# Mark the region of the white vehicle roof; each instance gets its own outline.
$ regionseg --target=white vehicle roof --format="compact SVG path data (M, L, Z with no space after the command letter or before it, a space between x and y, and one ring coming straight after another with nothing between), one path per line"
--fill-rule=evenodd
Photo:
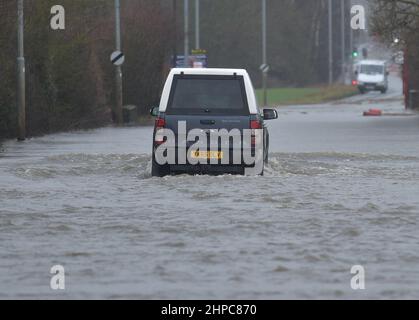
M234 75L235 72L238 76L243 76L248 75L247 71L243 69L239 69L207 68L175 68L171 70L171 74L175 75L179 75L183 73L187 75L221 75L219 76L226 75Z
M386 65L386 61L380 60L363 60L359 62L359 65L384 65L382 66Z
M159 110L161 112L166 112L173 81L173 76L182 74L187 75L208 75L221 76L232 75L242 76L244 80L245 87L249 108L250 114L258 114L259 110L257 104L257 102L254 90L251 80L246 70L242 69L230 69L208 68L175 68L171 70L171 71L166 81L163 91L160 103Z

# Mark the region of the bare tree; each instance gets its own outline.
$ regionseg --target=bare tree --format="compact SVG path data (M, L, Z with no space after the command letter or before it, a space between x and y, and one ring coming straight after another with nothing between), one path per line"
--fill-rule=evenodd
M409 41L410 38L415 35L417 36L419 31L419 0L374 0L372 7L373 12L372 21L372 30L384 39L388 41L392 41L397 38L403 41Z

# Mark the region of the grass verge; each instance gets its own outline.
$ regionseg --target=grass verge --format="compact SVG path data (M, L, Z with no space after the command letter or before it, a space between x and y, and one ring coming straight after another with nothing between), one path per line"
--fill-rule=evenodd
M273 88L268 90L268 102L270 106L291 105L316 104L339 100L348 97L358 94L358 91L356 87L345 85L333 85L333 86L302 88ZM261 105L263 102L263 91L259 89L256 90L257 98Z

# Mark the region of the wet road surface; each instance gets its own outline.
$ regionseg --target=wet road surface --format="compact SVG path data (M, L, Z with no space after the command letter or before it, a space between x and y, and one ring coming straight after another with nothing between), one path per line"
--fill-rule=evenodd
M180 176L157 179L150 176L151 128L107 128L90 131L51 135L19 143L12 141L4 143L0 155L0 298L56 298L201 299L366 298L419 298L419 116L404 111L400 94L400 81L392 77L391 90L385 95L372 93L325 105L284 107L279 110L280 120L270 123L271 141L270 163L264 177L220 176ZM58 292L50 290L50 267L63 264L66 272L66 291ZM366 271L366 291L353 291L350 286L352 265L363 265ZM362 111L377 107L392 115L375 118L362 117Z

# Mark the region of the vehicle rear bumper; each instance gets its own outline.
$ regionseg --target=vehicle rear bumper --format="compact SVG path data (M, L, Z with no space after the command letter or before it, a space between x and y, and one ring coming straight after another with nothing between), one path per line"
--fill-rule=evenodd
M244 175L246 169L256 168L255 161L259 157L255 157L255 150L244 148L248 154L251 154L252 158L255 162L249 164L244 159L243 149L238 150L236 149L220 149L218 150L224 153L224 158L219 160L209 159L197 159L193 162L190 162L187 155L180 161L177 147L173 148L168 148L169 152L174 152L175 157L175 161L171 163L169 159L165 159L169 161L164 164L159 164L167 167L171 173L201 174L208 174L212 175L225 174L235 174ZM152 157L156 157L154 153Z
M170 165L169 167L171 173L186 174L203 174L216 175L231 174L244 175L246 166L242 165L206 165L199 164L195 165Z
M369 84L367 85L359 85L358 88L359 90L368 91L375 91L386 90L387 88L387 87L383 85L373 84Z

